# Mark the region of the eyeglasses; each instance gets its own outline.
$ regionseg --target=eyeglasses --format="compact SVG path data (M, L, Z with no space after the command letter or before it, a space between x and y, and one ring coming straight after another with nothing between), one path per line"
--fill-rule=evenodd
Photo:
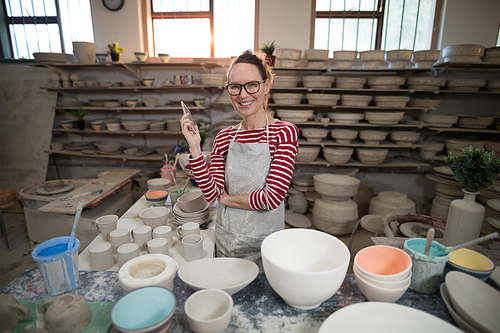
M266 78L261 81L251 81L246 83L242 85L238 84L235 83L226 85L226 89L230 96L236 96L241 94L242 88L244 88L247 93L250 94L254 94L260 91L260 84L266 82Z

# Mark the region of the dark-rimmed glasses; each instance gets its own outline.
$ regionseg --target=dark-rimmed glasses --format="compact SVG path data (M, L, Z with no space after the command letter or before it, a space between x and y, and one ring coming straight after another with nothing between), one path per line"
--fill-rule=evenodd
M241 94L242 88L244 88L247 93L250 94L254 94L260 91L260 84L265 82L267 80L265 79L264 79L260 81L251 81L246 83L242 85L234 83L226 85L226 89L230 96L236 96Z

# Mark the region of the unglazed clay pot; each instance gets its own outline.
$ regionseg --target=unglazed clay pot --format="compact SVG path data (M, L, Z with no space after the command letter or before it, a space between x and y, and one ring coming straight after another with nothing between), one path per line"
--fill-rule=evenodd
M415 214L416 210L415 203L407 197L406 193L391 191L382 191L375 197L371 199L369 207L369 214L373 214L383 216L390 214L403 214L407 213L411 214Z
M18 303L17 299L11 295L5 294L0 296L0 332L6 332L15 327L20 321L28 318L30 313L29 309L25 306Z
M355 224L358 219L358 205L351 199L338 201L326 200L319 197L315 202L313 209L313 224L318 229L334 235L344 235L352 232L354 228Z
M58 297L58 298L48 300L42 304L42 312L45 316L45 323L44 327L52 333L77 333L84 330L92 320L92 313L85 299L79 295L67 294Z

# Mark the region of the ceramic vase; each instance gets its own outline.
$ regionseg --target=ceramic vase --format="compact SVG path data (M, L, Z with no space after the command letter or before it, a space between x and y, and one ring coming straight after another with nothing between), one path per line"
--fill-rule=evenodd
M82 119L78 119L76 122L77 126L80 131L83 131L85 128L85 121Z
M446 224L445 233L443 240L443 245L448 246L453 246L475 239L479 237L485 212L485 208L480 204L475 202L476 195L480 192L470 192L463 190L464 194L463 199L456 199L451 202Z

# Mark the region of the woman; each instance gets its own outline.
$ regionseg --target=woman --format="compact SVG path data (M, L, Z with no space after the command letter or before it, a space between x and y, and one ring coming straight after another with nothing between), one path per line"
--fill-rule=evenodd
M189 145L191 155L189 159L196 180L207 202L218 201L215 231L217 256L239 257L256 262L260 267L260 244L266 236L284 228L284 199L292 178L296 154L298 150L298 131L295 125L272 118L266 110L268 94L274 77L263 60L247 50L233 61L228 71L226 88L234 108L243 118L240 124L224 129L217 134L211 153L211 163L209 169L204 160L200 145L200 137L196 126L194 132L190 122L185 115L181 120L182 131Z

